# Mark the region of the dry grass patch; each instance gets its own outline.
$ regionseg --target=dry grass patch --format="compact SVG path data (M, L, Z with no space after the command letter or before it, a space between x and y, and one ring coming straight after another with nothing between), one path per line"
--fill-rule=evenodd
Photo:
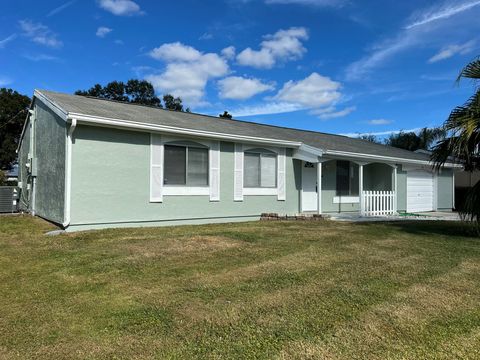
M455 223L429 222L390 224L353 224L325 222L258 222L160 228L102 230L48 237L43 234L53 226L37 219L16 216L0 223L0 358L11 359L35 358L39 359L170 358L349 359L478 358L480 323L480 241L462 232L462 226Z

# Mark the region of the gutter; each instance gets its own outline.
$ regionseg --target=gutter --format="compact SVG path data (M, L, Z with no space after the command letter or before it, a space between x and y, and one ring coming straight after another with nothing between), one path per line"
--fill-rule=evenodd
M73 134L77 125L77 119L73 118L72 117L70 126L67 133L66 150L66 159L65 182L65 190L64 213L64 218L63 227L66 228L70 224L71 218L71 179L72 157Z
M348 152L335 150L325 150L324 153L325 155L340 156L376 160L382 161L403 163L425 165L432 166L431 161L423 160L410 159L394 157L386 156L371 154L365 154ZM451 163L445 163L444 166L454 168L463 168L463 166L459 164Z

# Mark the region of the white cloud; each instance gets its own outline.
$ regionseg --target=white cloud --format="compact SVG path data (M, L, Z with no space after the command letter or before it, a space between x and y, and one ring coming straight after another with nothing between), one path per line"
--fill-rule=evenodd
M229 59L229 60L234 58L235 56L236 50L234 46L230 46L221 50L221 53L224 58Z
M332 106L325 109L315 109L311 111L311 114L316 115L320 118L320 119L325 120L336 118L343 117L350 114L351 113L356 110L356 106L347 107L341 110L336 111L338 110L333 106Z
M157 60L162 60L167 62L182 61L188 62L191 61L196 61L202 57L202 53L190 46L185 45L179 42L171 43L164 44L159 47L153 49L150 53L151 57Z
M7 37L1 40L0 41L0 49L5 47L10 41L14 40L17 36L16 34L12 34Z
M317 73L313 73L304 79L297 81L287 81L274 97L266 97L266 103L246 106L232 110L232 113L239 117L246 116L285 113L302 110L310 110L310 113L318 116L324 119L344 116L354 111L356 107L349 107L342 110L336 110L335 105L342 97L340 90L341 84L321 75Z
M317 108L331 105L340 99L341 95L339 91L341 85L327 77L322 76L314 72L305 79L298 81L288 81L278 93L275 97L276 100L299 104L306 108Z
M320 7L337 7L342 5L346 2L343 0L265 0L266 5L267 4L287 4L302 5L306 5Z
M355 133L347 133L339 134L344 136L356 138L367 135L382 136L394 134L397 134L403 132L415 132L415 133L421 130L423 128L412 128L414 129L410 129L404 130L405 129L399 130L392 130L379 132L375 132Z
M99 0L98 2L100 7L107 11L108 11L115 15L120 16L125 16L140 15L144 13L136 2L129 0Z
M433 63L450 58L458 54L463 55L467 54L471 52L475 49L476 42L474 39L463 44L455 44L447 46L443 48L437 53L428 60L429 63Z
M220 98L243 100L247 99L257 94L270 90L274 89L274 85L263 83L259 79L253 78L247 78L236 76L232 76L221 80L218 83L220 90L219 94Z
M50 17L59 13L68 7L74 4L77 0L71 0L51 10L51 11L45 16Z
M97 29L96 34L97 37L103 38L111 32L113 31L113 29L103 26L102 26Z
M467 10L476 6L480 5L480 0L476 0L474 1L456 1L452 3L446 2L441 6L432 8L424 12L417 14L412 17L415 19L404 28L409 29L420 26L425 25L438 20L449 18L459 13Z
M371 72L401 52L416 46L425 45L431 46L433 43L441 41L449 31L442 33L446 25L452 25L452 21L448 22L446 20L480 3L480 0L468 3L464 1L459 5L457 1L447 0L442 7L435 7L424 10L415 14L414 18L423 20L415 20L402 29L394 36L372 47L367 55L349 65L346 70L346 80L358 80L362 79ZM464 26L462 24L453 26Z
M371 125L385 125L390 124L394 121L386 119L371 119L373 120L368 120L367 123Z
M270 102L270 103L254 105L252 106L244 106L233 110L230 112L236 116L234 117L242 117L258 115L265 115L272 114L287 113L296 111L303 110L303 107L298 104L289 103L283 102Z
M301 58L306 51L302 43L302 40L308 40L308 34L306 29L302 27L293 27L286 30L278 30L275 34L263 36L265 40L261 42L259 50L254 50L250 48L246 48L237 55L237 61L240 65L256 67L257 68L271 68L278 62L284 62L290 60L295 60Z
M6 77L0 76L0 86L5 86L11 84L13 82L10 78Z
M61 60L57 57L46 54L26 54L22 56L31 61L37 62L42 61L57 61Z
M170 93L175 96L180 96L185 103L190 106L197 106L205 104L204 97L206 84L209 80L223 76L227 74L229 70L228 64L225 59L214 53L202 53L192 47L178 43L172 43L168 44L164 44L150 52L150 56L154 58L165 62L166 66L163 72L159 74L149 74L145 78L150 81L158 92L165 93Z
M35 23L29 20L20 20L19 23L24 35L34 42L43 45L54 48L62 47L63 43L59 40L58 41L57 35L53 32L46 26L40 23Z

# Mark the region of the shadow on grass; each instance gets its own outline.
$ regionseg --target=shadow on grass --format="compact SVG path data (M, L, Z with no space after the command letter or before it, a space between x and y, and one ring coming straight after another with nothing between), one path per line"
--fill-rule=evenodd
M434 235L436 234L444 236L448 236L472 238L478 239L480 242L480 238L474 227L467 223L458 221L427 221L424 220L420 221L400 221L376 223L377 224L387 224L393 228L410 234L419 235ZM356 225L363 226L371 225L373 223L356 223Z

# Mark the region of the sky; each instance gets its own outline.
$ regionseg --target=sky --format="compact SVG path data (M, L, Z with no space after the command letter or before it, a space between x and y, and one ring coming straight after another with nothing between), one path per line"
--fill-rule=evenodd
M8 87L30 96L36 88L70 93L115 80L126 81L131 78L146 79L153 84L158 95L169 93L180 97L192 111L216 116L226 110L238 119L352 136L369 133L382 137L394 132L441 125L455 106L461 104L473 93L472 84L467 82L456 84L455 80L462 67L480 54L480 0L367 0L242 0L206 1L180 0L173 2L138 0L18 0L2 2L0 16L0 87Z

